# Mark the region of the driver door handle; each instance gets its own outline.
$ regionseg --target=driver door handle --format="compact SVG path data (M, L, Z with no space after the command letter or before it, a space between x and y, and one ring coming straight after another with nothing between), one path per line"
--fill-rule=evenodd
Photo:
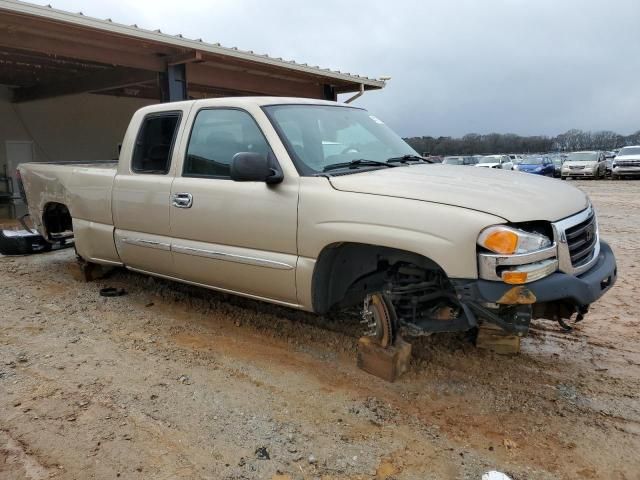
M193 204L193 198L192 194L188 193L174 193L172 196L172 206L179 208L191 208Z

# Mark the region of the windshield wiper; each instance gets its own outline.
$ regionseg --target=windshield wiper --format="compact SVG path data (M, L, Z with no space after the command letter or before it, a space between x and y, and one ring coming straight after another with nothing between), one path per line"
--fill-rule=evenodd
M348 169L357 168L363 166L375 166L392 167L396 167L396 165L392 165L385 162L378 161L365 159L356 159L349 162L344 162L332 164L328 165L323 168L323 172L339 169L347 168Z
M433 162L422 157L417 155L408 154L403 156L393 157L387 159L387 163L407 163L411 161L416 161L428 163L433 163Z

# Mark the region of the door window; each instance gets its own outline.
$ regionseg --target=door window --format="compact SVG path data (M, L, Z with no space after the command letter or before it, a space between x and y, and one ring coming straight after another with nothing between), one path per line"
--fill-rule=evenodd
M237 153L244 152L258 153L267 156L270 151L268 143L252 116L245 111L234 109L204 109L197 114L188 144L183 173L183 177L197 177L230 179L230 167L232 159Z
M178 128L180 117L180 112L171 112L167 113L148 115L143 121L137 138L132 160L132 171L136 173L153 174L164 174L168 173L171 161L171 156Z

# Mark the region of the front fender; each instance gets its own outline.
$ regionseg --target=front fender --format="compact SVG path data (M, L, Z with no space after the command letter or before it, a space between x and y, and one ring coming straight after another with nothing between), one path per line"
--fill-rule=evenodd
M502 218L475 210L438 203L377 195L338 191L332 188L324 178L312 177L302 177L301 182L298 229L299 257L315 260L326 246L343 242L367 244L388 247L415 253L430 259L442 267L450 278L477 278L476 240L480 231L487 226L506 222Z

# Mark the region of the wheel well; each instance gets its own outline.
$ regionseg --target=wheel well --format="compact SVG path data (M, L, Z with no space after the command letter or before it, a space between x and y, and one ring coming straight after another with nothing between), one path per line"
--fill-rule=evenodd
M73 230L71 215L66 205L60 203L52 202L45 205L42 217L43 224L47 235L49 239L58 238L62 236L69 236Z
M446 278L444 271L437 263L426 257L412 252L387 247L358 243L340 243L326 246L319 255L314 271L312 282L312 296L314 311L322 314L328 312L332 307L353 305L362 300L367 293L380 290L384 285L387 279L387 273L394 265L403 264L411 265L424 270L438 271Z

